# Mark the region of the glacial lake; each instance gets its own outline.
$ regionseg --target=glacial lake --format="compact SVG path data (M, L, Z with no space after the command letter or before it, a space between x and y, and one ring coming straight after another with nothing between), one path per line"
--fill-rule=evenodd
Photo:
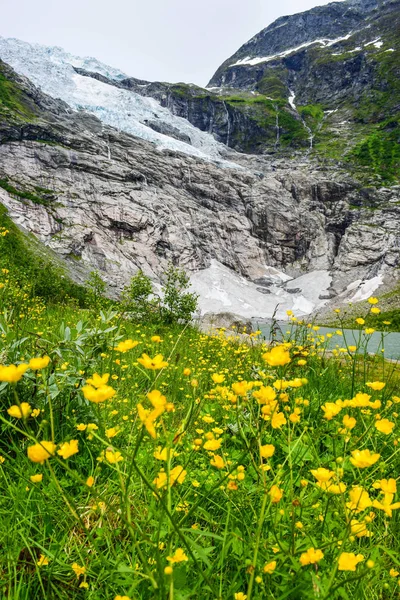
M344 337L345 337L348 345L357 345L360 332L357 330L345 329L343 336L335 335L338 328L321 327L318 331L313 333L317 335L325 335L328 333L334 333L333 337L328 339L328 348L332 349L337 346L341 347L345 347ZM400 332L394 332L392 333L384 333L384 346L385 350L384 354L387 359L396 360L400 360ZM371 354L380 354L382 347L382 337L381 332L377 331L368 336L368 341L367 352ZM272 321L264 321L254 321L254 327L260 329L267 340L271 340L271 327ZM292 328L292 323L285 321L278 321L279 326L284 335Z

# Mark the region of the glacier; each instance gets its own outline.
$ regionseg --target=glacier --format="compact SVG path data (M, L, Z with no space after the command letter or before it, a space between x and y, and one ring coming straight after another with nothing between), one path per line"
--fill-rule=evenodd
M79 57L68 53L59 47L49 47L38 44L29 43L13 38L0 37L0 58L7 63L18 73L27 77L47 95L62 100L75 110L83 110L95 115L105 124L155 144L161 150L165 149L184 153L208 161L216 162L225 167L240 167L223 159L225 146L215 140L213 136L194 127L185 119L174 115L166 108L162 107L158 101L114 86L77 73L73 67L79 67L102 75L117 82L129 76L119 70L104 64L92 57ZM145 120L154 120L175 128L190 140L189 144L155 131L145 124Z

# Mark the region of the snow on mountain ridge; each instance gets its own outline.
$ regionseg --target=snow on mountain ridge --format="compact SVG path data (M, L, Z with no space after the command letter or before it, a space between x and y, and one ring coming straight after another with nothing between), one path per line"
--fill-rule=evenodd
M209 134L203 132L193 126L185 119L173 115L168 109L163 107L154 99L141 96L129 90L124 90L91 78L76 73L73 67L79 67L102 74L107 77L118 81L127 77L122 71L105 65L93 57L79 57L69 54L59 47L48 47L37 44L32 44L13 38L4 38L0 36L0 58L21 74L26 76L45 93L55 98L59 98L76 110L84 110L95 115L104 123L143 139L154 143L161 149L167 149L195 156L202 159L220 162L227 166L233 165L221 160L221 151L225 148ZM190 144L157 132L147 125L145 121L154 121L176 129L186 139L190 139Z

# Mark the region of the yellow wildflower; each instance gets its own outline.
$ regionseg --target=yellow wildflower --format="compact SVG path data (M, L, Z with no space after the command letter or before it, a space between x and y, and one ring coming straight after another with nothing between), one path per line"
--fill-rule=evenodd
M372 507L372 502L367 491L360 486L354 486L349 493L350 501L345 504L351 510L357 513L361 512L367 508Z
M185 553L182 548L177 548L173 556L167 556L167 560L171 563L173 564L182 562L187 561L189 560L187 555Z
M217 439L212 439L207 441L206 441L203 446L204 449L206 450L213 451L217 450L221 447L221 443L222 443L220 439L216 440Z
M28 447L27 452L28 458L33 462L42 464L54 454L56 446L53 442L49 441L43 441Z
M395 425L395 423L390 421L387 419L380 419L375 422L375 427L378 431L387 435L391 434Z
M50 357L48 356L43 356L45 357L32 358L29 362L29 368L33 370L40 370L47 367L49 365L50 361Z
M378 381L374 381L376 382L366 382L366 385L375 391L379 391L383 389L385 387L386 383Z
M86 383L94 387L95 388L99 388L105 386L108 382L110 376L109 373L107 373L103 375L102 376L96 373L92 376L93 377L86 380Z
M119 352L124 353L136 347L140 342L136 341L134 341L131 339L127 339L127 340L119 342L119 343L114 349L118 351Z
M358 563L364 561L364 556L360 554L356 555L352 553L343 552L339 557L339 562L338 571L356 571L356 567Z
M38 568L39 567L45 566L49 564L49 560L45 555L41 554L40 554L39 558L36 564L37 564Z
M168 366L168 362L164 361L163 355L159 354L152 358L144 352L141 358L138 358L138 362L147 369L154 370L159 370L164 368Z
M270 366L274 367L279 366L283 366L291 362L291 360L289 351L285 345L279 345L274 347L268 352L263 354L262 357L266 363Z
M260 453L261 457L267 459L273 456L273 455L275 451L275 446L271 444L268 444L260 446Z
M219 384L225 381L225 377L223 374L219 374L215 373L212 375L212 379L214 383Z
M0 365L0 381L2 382L15 383L19 381L30 366L27 364L21 364L17 366L15 365L4 366Z
M78 445L78 440L72 440L69 442L64 442L61 446L57 453L59 455L63 458L66 459L75 454L79 452Z
M272 574L276 568L277 562L278 561L272 561L270 562L265 564L263 568L263 572L267 574Z
M380 458L380 454L376 453L372 453L368 450L355 450L351 452L353 458L350 458L350 462L356 467L361 468L365 468L371 466L377 462Z
M77 578L78 578L86 572L86 568L87 567L78 565L78 563L74 562L71 567L75 574Z
M302 566L305 566L311 564L315 564L322 560L324 556L323 552L319 549L315 549L312 547L305 552L301 554L300 559L299 559Z
M41 474L36 474L31 476L30 477L30 481L34 483L38 483L42 481L43 477L43 475Z
M271 502L274 503L279 503L283 495L283 490L278 487L277 485L273 485L271 488L269 493L271 498Z
M29 417L32 411L32 409L28 402L23 402L18 406L19 405L14 405L7 409L8 414L12 417L17 418L21 418L25 419Z
M81 388L85 398L91 402L98 404L112 398L116 393L115 389L110 386L106 385L101 386L96 389L90 385L86 385Z

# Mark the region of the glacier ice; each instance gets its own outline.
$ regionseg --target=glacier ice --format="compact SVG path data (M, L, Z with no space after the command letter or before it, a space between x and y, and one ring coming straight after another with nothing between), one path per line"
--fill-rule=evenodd
M21 74L27 77L46 94L64 101L75 110L84 110L97 116L102 122L140 138L156 144L159 148L182 152L202 159L215 161L224 166L237 166L222 159L224 146L215 140L212 135L201 131L192 125L185 119L174 115L154 99L137 94L77 73L73 67L78 67L101 74L117 82L129 76L121 71L108 66L91 57L78 57L70 54L59 47L49 47L38 44L32 44L13 38L0 37L0 58ZM190 140L190 144L157 132L146 125L146 120L164 123L175 128Z

